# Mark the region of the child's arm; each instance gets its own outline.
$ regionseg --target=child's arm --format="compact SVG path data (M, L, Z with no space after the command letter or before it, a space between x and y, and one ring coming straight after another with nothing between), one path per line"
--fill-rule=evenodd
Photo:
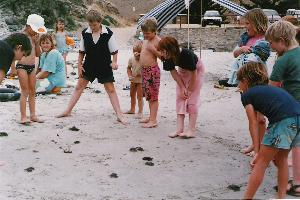
M113 70L117 70L118 68L117 59L118 53L115 53L111 56L113 57L112 62L112 64L111 65Z
M148 42L147 45L147 49L156 56L156 57L161 58L161 54L154 45Z
M254 150L255 154L258 153L260 145L259 136L258 126L257 115L256 111L255 111L253 106L250 104L248 104L245 108L249 123L249 129L252 140L254 146Z
M130 81L133 77L131 68L132 66L131 58L128 62L127 73L129 79Z
M240 55L244 53L248 54L251 53L251 47L245 46L244 46L237 48L233 53L235 58L236 58Z
M39 43L39 35L37 34L33 36L32 39L32 40L35 45L35 53L36 55L34 56L39 57L41 54L41 49Z
M177 70L175 69L174 69L170 71L171 75L178 85L179 85L181 93L182 98L187 99L188 97L187 91L185 90L187 90L182 80L178 74Z
M40 71L36 76L37 79L42 79L47 78L50 74L50 72L44 71Z
M84 72L83 63L82 64L85 54L84 52L80 51L78 57L78 76L81 77L82 77L82 72Z
M13 62L10 68L10 76L16 76L17 74L16 66L15 62Z

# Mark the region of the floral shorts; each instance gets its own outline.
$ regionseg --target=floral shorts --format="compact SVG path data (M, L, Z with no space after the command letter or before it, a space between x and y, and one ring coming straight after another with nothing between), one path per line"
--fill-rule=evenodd
M158 99L160 84L160 69L158 65L154 65L156 66L148 67L143 67L142 70L142 80L143 94L145 97L147 101L157 101Z
M264 145L282 149L290 149L293 147L300 147L300 116L296 117L292 117L284 119L280 121L269 126L263 138L262 144Z

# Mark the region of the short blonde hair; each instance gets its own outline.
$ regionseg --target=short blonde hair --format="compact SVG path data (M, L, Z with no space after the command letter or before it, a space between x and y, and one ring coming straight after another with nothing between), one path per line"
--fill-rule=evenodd
M251 25L252 25L254 29L257 34L265 34L266 30L267 32L268 24L269 22L267 17L265 13L264 13L262 9L258 8L254 8L254 9L248 11L243 17L244 19L248 20Z
M141 27L142 31L147 32L156 32L157 30L157 20L153 17L149 18L148 18L142 23Z
M272 24L268 29L265 35L266 40L271 41L277 42L281 39L283 39L287 47L291 46L292 45L297 44L297 42L295 38L296 36L296 30L293 25L290 22L281 20Z
M140 53L142 49L142 46L143 42L139 40L139 41L136 42L133 46L133 52L137 52Z
M87 13L86 18L88 22L97 22L102 23L103 18L101 14L97 10L93 10L93 9L91 10Z
M282 17L282 20L287 21L291 23L295 26L299 25L298 24L298 19L295 17L291 15L287 15L287 16Z

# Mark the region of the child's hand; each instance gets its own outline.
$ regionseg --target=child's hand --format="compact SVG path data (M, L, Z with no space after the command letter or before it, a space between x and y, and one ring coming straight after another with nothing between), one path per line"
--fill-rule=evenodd
M184 100L188 99L188 93L186 89L184 88L183 87L180 91L180 97L184 99Z
M252 52L251 47L246 46L242 46L241 48L240 46L240 50L243 54L244 53L248 54Z
M112 62L111 65L111 66L113 70L117 70L118 68L118 64L116 62Z
M250 162L251 169L252 167L253 169L257 161L258 155L258 153L256 153L253 157L253 158Z
M155 46L152 44L148 42L147 49L152 52L155 52L156 50Z

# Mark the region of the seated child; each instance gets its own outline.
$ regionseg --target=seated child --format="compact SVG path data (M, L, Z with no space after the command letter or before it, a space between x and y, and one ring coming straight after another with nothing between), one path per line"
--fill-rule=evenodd
M48 85L44 88L40 87L37 87L37 92L53 93L56 94L60 93L62 87L65 87L66 80L65 71L65 67L64 60L62 56L58 50L54 49L54 45L52 37L50 34L43 34L40 38L40 45L42 49L43 52L40 57L40 60L38 72L36 76L38 81L37 82L37 86L43 86L43 83L48 82Z
M134 57L130 58L128 63L127 72L130 82L131 82L130 87L131 106L130 110L125 113L126 114L135 114L136 98L136 94L137 96L138 102L138 106L139 108L137 118L141 120L143 113L143 98L142 83L141 70L142 68L139 62L141 49L142 47L142 41L139 41L134 45L133 50Z
M265 40L258 40L252 48L251 47L252 52L248 54L244 53L242 54L238 57L236 59L232 66L231 75L230 73L229 79L227 83L233 85L237 85L238 81L237 80L237 71L245 64L252 61L255 62L261 62L265 64L270 55L270 47L269 43Z
M256 153L251 163L253 170L250 176L244 199L253 199L255 194L261 183L266 169L273 159L278 169L278 199L285 198L288 181L288 164L287 160L290 149L295 146L300 147L300 137L299 133L300 123L300 104L287 92L280 88L268 85L268 74L265 67L262 63L253 62L249 62L240 69L237 74L237 78L239 82L239 87L242 92L241 100L245 108L249 123L250 134L254 145L254 152ZM261 113L268 118L269 124L266 132L262 140L262 144L260 144L257 116L257 112Z

